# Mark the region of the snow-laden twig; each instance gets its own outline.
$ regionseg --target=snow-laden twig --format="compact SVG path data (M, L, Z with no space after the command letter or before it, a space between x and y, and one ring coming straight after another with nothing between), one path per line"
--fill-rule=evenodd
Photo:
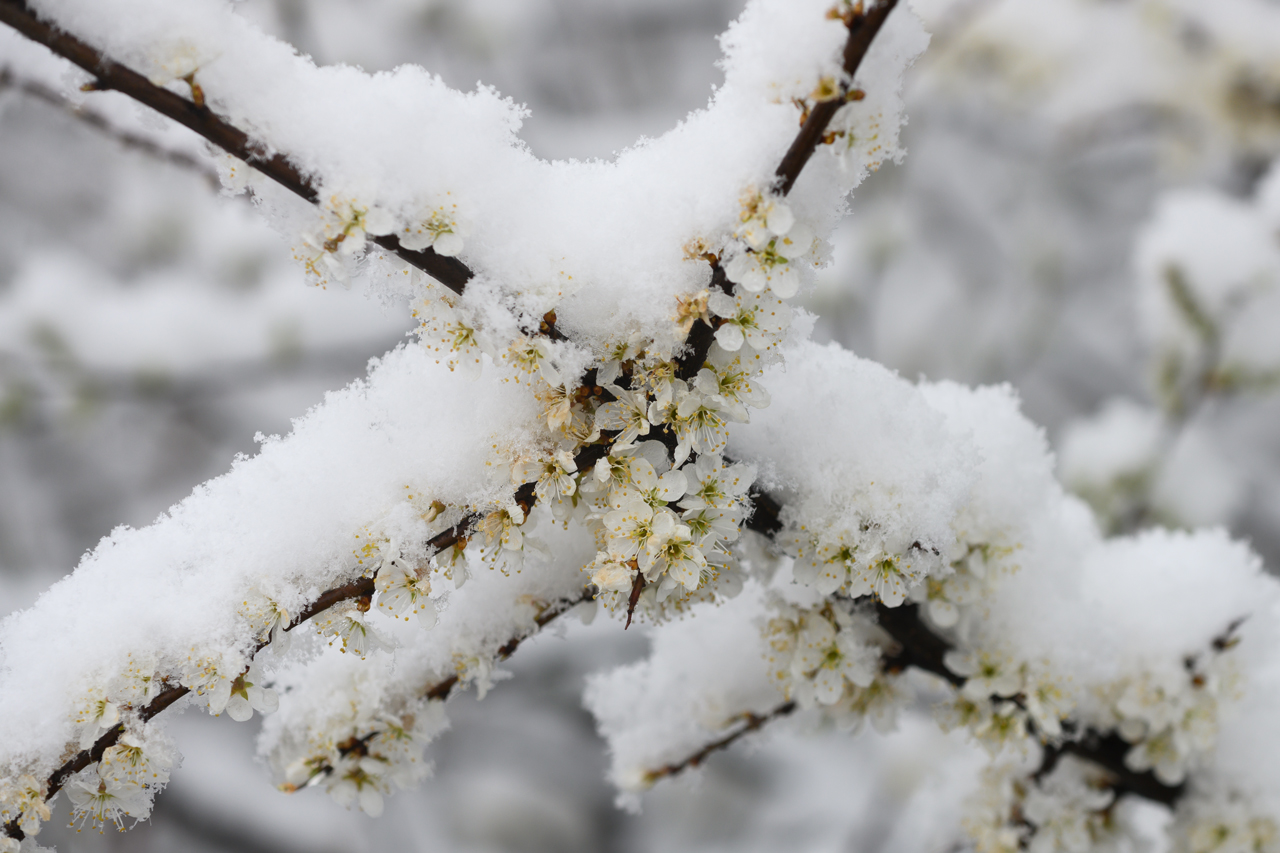
M859 2L844 13L849 35L842 56L842 67L845 75L826 96L811 108L800 132L776 170L777 192L784 197L789 193L806 164L826 136L828 126L838 110L850 99L856 99L861 93L851 88L853 78L877 34L896 5L897 0L880 0L867 9ZM838 6L831 13L839 14Z
M74 36L40 19L23 0L0 0L0 21L73 63L95 77L94 90L119 92L188 128L226 152L242 160L283 187L312 203L320 202L320 197L311 179L298 170L285 153L267 153L246 133L213 112L200 98L188 100L152 82L137 72L115 61ZM373 238L378 245L427 273L455 292L460 294L473 274L464 263L455 258L441 255L432 247L421 250L406 249L393 235L380 235Z

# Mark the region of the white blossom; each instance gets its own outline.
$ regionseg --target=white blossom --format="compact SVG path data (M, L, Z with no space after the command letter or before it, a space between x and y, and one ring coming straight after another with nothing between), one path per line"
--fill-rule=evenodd
M564 450L556 450L548 458L528 460L512 467L512 481L518 484L535 482L535 493L539 501L547 505L573 495L577 488L577 482L574 476L578 469L571 453Z
M611 384L603 386L615 399L604 404L596 410L596 426L603 430L614 430L621 431L615 442L615 447L624 448L636 442L639 437L648 435L650 427L649 412L649 404L646 393L641 390L627 390Z
M775 296L765 291L753 293L740 293L732 297L717 291L708 297L708 309L716 316L725 320L715 333L715 340L725 351L736 352L746 343L754 349L762 351L774 346L779 340L791 321L791 312L788 306Z

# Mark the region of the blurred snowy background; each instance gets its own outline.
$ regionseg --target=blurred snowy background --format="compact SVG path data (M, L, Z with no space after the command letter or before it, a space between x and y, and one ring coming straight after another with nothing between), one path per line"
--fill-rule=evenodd
M1253 542L1273 568L1280 564L1280 359L1246 369L1222 361L1227 322L1252 310L1247 301L1280 285L1264 257L1229 317L1209 310L1236 282L1173 281L1170 264L1246 219L1280 143L1280 4L1274 0L1006 0L915 0L935 39L909 81L908 158L866 182L807 307L819 315L818 333L910 376L1013 384L1060 452L1061 473L1115 531L1151 524L1221 524ZM0 32L0 611L23 608L117 524L143 525L268 434L287 432L291 419L364 372L365 362L396 345L412 325L404 306L307 286L286 242L264 226L244 198L221 197L201 143L113 94L75 95L79 113L59 93L56 63ZM699 773L646 795L640 816L615 808L601 745L580 699L585 674L645 654L645 634L576 626L530 642L508 666L515 677L478 704L471 693L451 703L452 730L429 752L437 773L421 790L394 798L378 821L343 811L323 795L277 793L254 758L253 726L188 713L173 724L185 760L149 825L123 836L49 829L60 850L396 851L952 850L955 839L921 836L910 819L913 809L955 809L954 784L982 760L963 740L938 734L924 707L890 736L807 731L804 719L712 759ZM706 101L718 79L716 37L743 5L734 0L240 0L240 12L322 63L348 62L373 71L416 62L464 90L482 81L530 108L523 138L543 158L608 158L641 137L659 135ZM1172 300L1176 314L1210 313L1205 340L1170 349L1159 306ZM1280 340L1280 324L1249 333Z

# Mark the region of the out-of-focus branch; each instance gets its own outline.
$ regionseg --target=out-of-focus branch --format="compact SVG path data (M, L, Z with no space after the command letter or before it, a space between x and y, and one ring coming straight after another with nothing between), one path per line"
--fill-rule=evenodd
M644 776L646 783L652 784L663 778L675 776L687 769L699 766L708 756L717 751L725 749L744 736L759 729L769 722L787 716L796 710L797 704L793 701L788 701L763 714L746 713L737 718L743 722L737 729L717 740L706 745L686 758L654 770L647 771Z
M57 108L96 131L112 139L126 148L197 173L214 190L218 190L221 184L218 173L204 162L185 152L168 149L145 137L115 126L104 116L94 111L76 106L52 89L36 81L20 77L8 68L0 68L0 90L12 89Z
M39 19L23 0L0 0L0 20L31 40L39 43L96 77L94 89L118 91L188 128L228 153L239 158L295 194L312 203L320 202L319 193L308 179L281 153L267 154L243 131L218 116L205 105L195 103L151 82L140 74L112 60L83 41ZM420 251L406 249L391 235L374 238L378 245L426 272L457 293L461 293L473 273L465 264L455 258L440 255L431 248Z

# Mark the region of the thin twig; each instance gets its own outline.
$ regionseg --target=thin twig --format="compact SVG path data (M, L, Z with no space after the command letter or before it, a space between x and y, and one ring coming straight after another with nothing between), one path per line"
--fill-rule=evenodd
M524 641L538 633L549 624L578 605L595 600L595 592L588 587L577 595L561 599L543 610L535 619L533 629L516 633L499 648L496 654L497 661L503 661L511 657ZM445 702L463 682L460 674L454 673L428 686L421 691L421 699ZM360 736L354 736L343 743L350 747L339 746L340 751L344 756L355 750L365 750L369 741L379 733L380 729L373 729ZM334 771L332 764L325 764L316 768L314 776L328 775Z
M712 753L726 748L747 734L756 731L769 722L787 716L796 710L797 704L793 701L788 701L763 714L747 713L737 718L744 721L743 725L728 735L708 744L684 759L647 772L644 777L646 783L652 784L663 778L675 776L687 769L698 766Z
M855 10L848 24L849 33L843 53L843 68L846 78L840 85L840 96L819 102L813 107L796 138L776 170L776 190L782 197L789 193L804 167L823 140L829 123L846 101L844 96L870 46L898 0L880 0L868 10Z
M628 629L632 622L634 613L646 584L644 574L637 568L636 573L629 596L624 630Z
M188 128L231 155L239 158L295 194L312 203L319 203L321 199L311 181L281 153L267 153L243 131L221 118L205 105L199 105L153 83L133 70L112 60L83 41L39 19L23 0L0 0L0 21L73 63L95 77L94 89L118 91ZM432 276L446 286L460 294L474 273L456 258L439 255L431 248L420 251L406 249L391 235L373 238L378 245Z
M784 197L790 192L803 169L824 139L828 126L840 108L845 105L853 78L875 39L898 0L880 0L868 10L863 10L860 1L848 20L848 36L844 47L842 67L847 79L840 82L837 96L814 105L775 171L775 192ZM699 320L694 326L686 342L686 351L676 362L676 378L691 380L703 366L712 345L717 324ZM732 296L735 286L718 260L713 260L710 287L717 287Z

